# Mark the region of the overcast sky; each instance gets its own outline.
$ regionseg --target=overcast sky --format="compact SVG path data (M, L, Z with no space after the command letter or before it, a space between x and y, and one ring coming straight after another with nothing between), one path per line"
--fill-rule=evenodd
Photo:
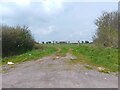
M82 41L83 40L87 40L92 41L92 37L95 33L97 28L94 24L96 18L100 16L102 13L102 12L106 11L111 12L109 11L114 11L118 10L118 3L116 2L76 2L73 0L75 2L70 2L63 0L42 0L35 2L28 0L13 0L8 2L7 0L2 0L4 1L0 1L0 11L3 13L0 13L1 20L0 23L2 23L7 24L12 26L19 25L27 25L31 31L33 36L34 36L35 40L41 42L41 41L45 41L58 40L56 41L64 40L68 40L74 42L78 41L78 40Z

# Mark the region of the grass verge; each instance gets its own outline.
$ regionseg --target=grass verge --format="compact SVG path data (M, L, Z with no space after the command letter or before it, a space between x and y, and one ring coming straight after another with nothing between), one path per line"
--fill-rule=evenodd
M78 47L74 47L73 52L73 54L79 57L79 60L77 61L83 61L83 62L91 64L95 66L101 66L105 68L110 71L114 72L118 71L118 49L111 48L107 48L93 47L86 45L82 45Z
M23 54L7 58L3 58L2 60L3 64L5 64L9 61L10 61L14 63L18 63L27 61L31 60L35 60L42 57L52 54L54 54L60 56L65 56L67 52L69 52L78 57L77 58L77 59L70 62L71 63L75 64L76 63L82 62L83 63L90 64L91 66L104 67L106 71L118 72L118 65L119 67L118 60L118 49L112 48L107 48L93 47L93 46L88 44L86 45L79 45L81 46L70 44L54 44L56 45L50 44L44 44L42 47L42 49L33 50ZM85 67L89 69L91 68L87 67Z
M29 51L26 53L20 55L9 57L7 57L2 59L2 64L7 64L7 62L19 63L22 62L33 60L35 60L48 55L55 53L57 50L56 48L49 46L44 46L44 48L35 50Z

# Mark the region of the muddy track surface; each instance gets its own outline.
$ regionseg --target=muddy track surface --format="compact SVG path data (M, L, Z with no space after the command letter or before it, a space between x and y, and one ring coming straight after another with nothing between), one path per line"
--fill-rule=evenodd
M42 58L42 59L35 60L26 62L12 66L14 68L8 68L10 67L6 66L2 68L7 68L7 70L6 72L2 74L2 87L5 88L117 88L118 86L118 80L117 76L103 73L99 72L95 70L89 70L85 68L83 64L75 64L71 65L69 62L72 60L75 60L76 57L68 53L65 57L56 56L54 55Z

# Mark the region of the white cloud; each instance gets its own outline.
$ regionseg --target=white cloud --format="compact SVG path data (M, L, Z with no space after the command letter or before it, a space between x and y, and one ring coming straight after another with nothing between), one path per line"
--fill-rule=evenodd
M20 6L27 6L33 1L31 0L1 0L0 2L3 3L15 3Z
M75 32L71 34L70 33L69 37L73 37L72 38L76 36L83 36L84 34L82 32L78 33L79 32Z
M89 35L90 34L92 33L90 33L88 34L89 31L88 30L84 30L79 32L78 31L74 32L71 34L70 35L71 39L72 38L76 36L85 37Z
M14 0L14 2L18 5L22 6L26 6L30 5L30 2L32 1L28 0Z
M8 2L6 3L11 2L15 2L20 5L27 5L31 3L32 2L44 2L45 5L50 6L51 6L51 3L52 5L54 1L57 7L58 6L59 8L59 4L60 6L62 2L119 2L119 0L0 0L0 3L4 3Z
M64 0L64 2L119 2L119 0Z
M37 9L41 10L42 9L45 13L50 14L57 13L61 11L63 7L62 3L63 5L63 0L0 0L0 8L2 11L1 7L6 9L7 7L9 10L9 6L7 6L7 4L10 5L15 4L13 5L17 5L17 7L22 8L26 9L24 8L28 7L29 8L31 4L31 3L35 2L36 4L38 2L42 4L42 8L38 6L39 8ZM3 11L6 12L8 11Z
M32 34L33 34L36 40L73 40L73 41L78 40L85 40L89 39L91 35L90 31L86 31L91 29L91 24L87 24L88 21L93 20L89 19L89 20L84 23L79 17L79 15L82 15L80 8L77 6L77 7L75 6L80 4L73 5L77 8L72 8L71 3L68 7L64 6L63 8L63 2L66 0L45 0L47 1L37 0L39 3L36 2L36 0L24 0L0 0L0 8L1 12L0 15L0 19L3 15L4 19L3 18L4 22L5 23L9 25L27 25L31 27L30 30L32 30ZM61 14L57 16L56 13L57 13L60 12ZM62 11L64 8L64 12L61 13L61 9ZM86 13L85 16L81 16L82 18L86 17ZM90 15L87 16L91 18L91 12ZM7 1L9 2L12 1L12 3L7 3ZM98 12L93 12L93 14L97 13ZM88 29L87 26L89 25L90 25ZM82 11L86 10L84 9L84 7ZM78 16L73 16L76 14ZM1 20L0 23L3 23ZM91 11L93 10L89 10L89 12ZM107 7L106 5L105 9ZM36 3L31 3L34 2ZM81 25L80 27L78 26ZM73 2L75 2L74 0ZM84 26L85 24L85 28ZM40 2L41 1L43 2ZM26 7L27 6L29 7ZM56 15L53 15L54 14ZM53 26L54 25L56 26Z
M119 2L119 0L62 0L64 2ZM18 1L19 3L19 0L4 0L0 0L0 2L17 2ZM32 2L36 2L47 1L45 0L28 0L27 1ZM26 2L26 0L20 0L22 2ZM57 2L62 1L60 0L55 0L53 1L59 1ZM50 2L53 0L46 0Z
M59 12L62 8L63 6L62 7L63 0L44 0L42 1L43 7L47 13Z
M41 28L34 31L34 34L38 35L42 35L40 36L44 35L42 36L47 35L48 35L52 34L55 30L55 26L51 25L52 26L48 26L48 28Z

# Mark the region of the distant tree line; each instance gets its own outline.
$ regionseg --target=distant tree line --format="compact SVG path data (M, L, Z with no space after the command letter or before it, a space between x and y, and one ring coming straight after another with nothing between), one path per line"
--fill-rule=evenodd
M96 19L95 23L97 27L97 31L93 38L94 45L95 44L100 46L109 47L113 47L117 48L118 46L118 12L116 11L114 12L104 12L101 16Z
M34 45L34 40L28 27L26 26L21 27L21 26L12 27L7 25L2 25L0 29L2 29L2 55L3 57L15 55L20 54L33 49Z
M44 42L43 40L42 44L81 44L83 43L87 44L91 44L93 42L85 41L80 41L82 42L79 41L74 43L69 41L50 41Z

